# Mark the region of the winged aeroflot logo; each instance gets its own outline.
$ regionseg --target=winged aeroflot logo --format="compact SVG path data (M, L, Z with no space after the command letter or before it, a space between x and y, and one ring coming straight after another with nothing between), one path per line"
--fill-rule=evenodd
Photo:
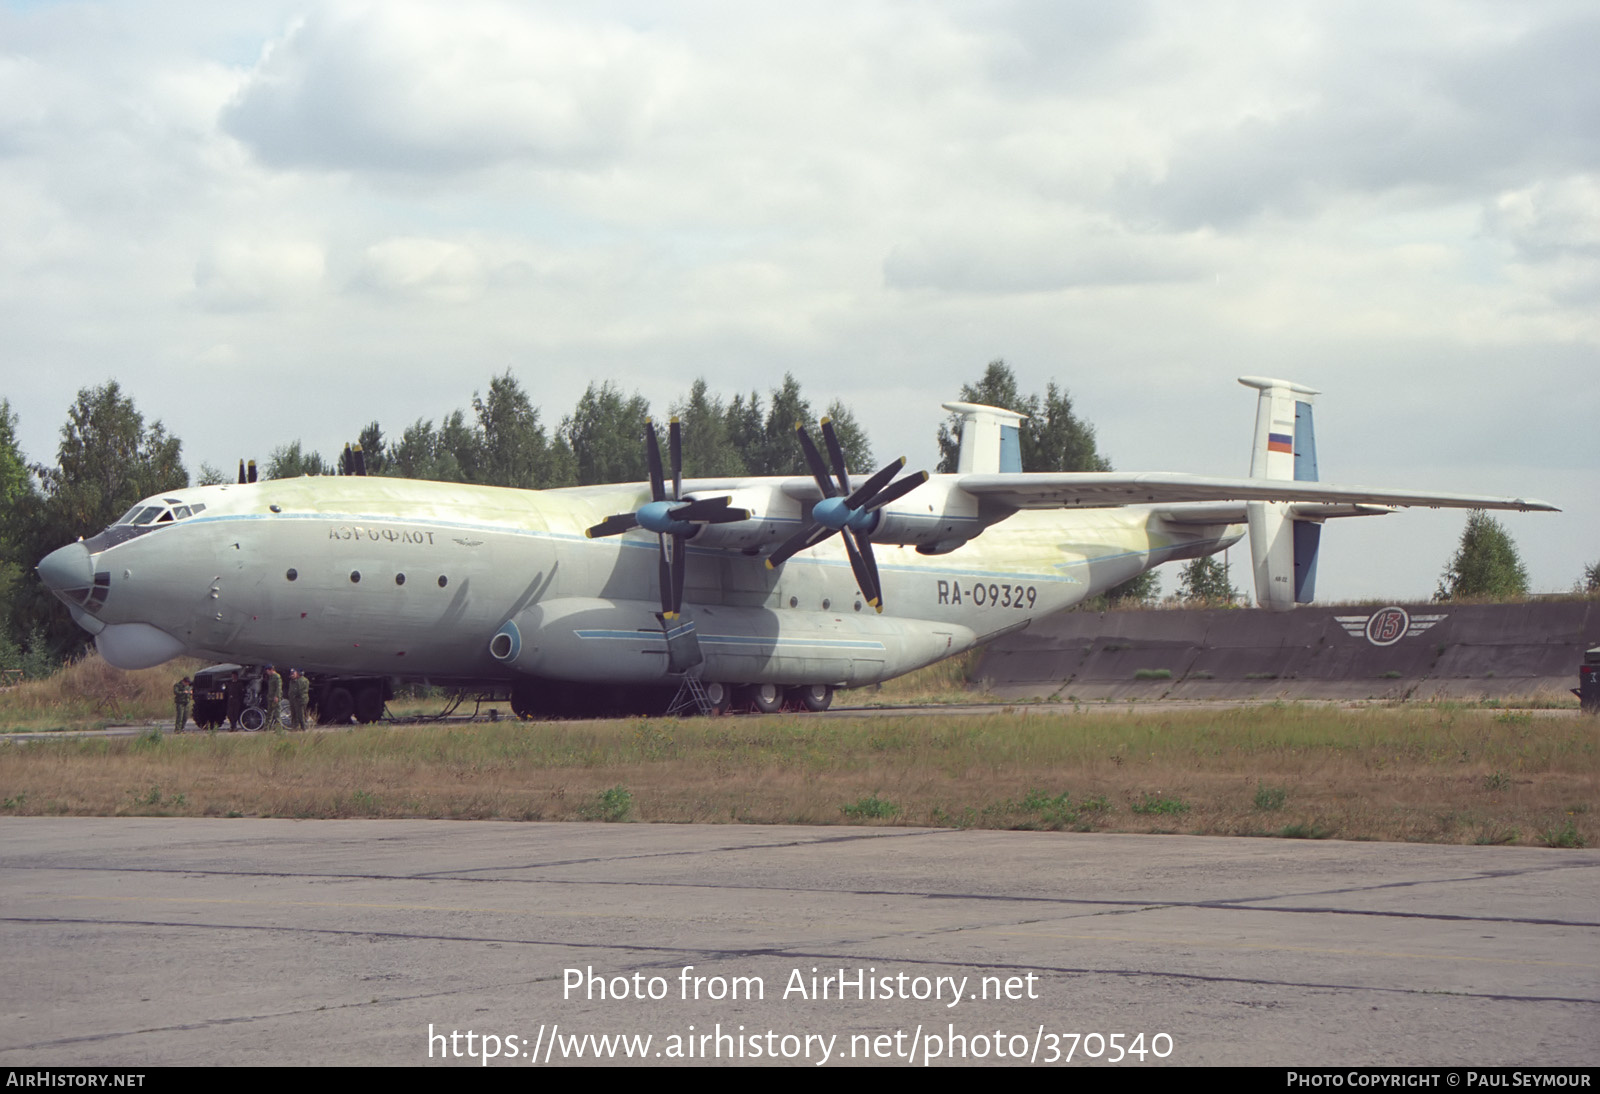
M1402 607L1391 606L1382 609L1370 616L1335 616L1336 621L1353 637L1359 638L1364 635L1374 646L1385 646L1391 645L1405 637L1414 637L1423 633L1447 617L1447 613L1410 616Z

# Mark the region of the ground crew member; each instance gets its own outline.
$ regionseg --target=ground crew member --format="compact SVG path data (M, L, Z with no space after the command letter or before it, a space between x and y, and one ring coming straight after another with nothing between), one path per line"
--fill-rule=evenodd
M279 708L283 695L283 679L270 664L264 668L263 679L265 694L263 700L265 719L262 729L282 728Z
M185 677L173 685L173 692L175 708L175 721L174 732L182 732L189 718L192 695L192 685L189 677Z
M308 678L292 668L290 672L289 695L292 729L303 731L308 727L306 721L310 687Z

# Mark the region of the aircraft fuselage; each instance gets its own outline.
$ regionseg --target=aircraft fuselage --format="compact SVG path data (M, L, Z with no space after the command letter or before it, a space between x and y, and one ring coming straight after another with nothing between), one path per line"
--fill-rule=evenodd
M51 554L39 570L112 662L133 668L183 654L238 662L294 665L316 673L385 675L442 682L509 683L528 678L619 684L671 684L658 609L658 537L640 530L609 539L587 540L584 529L606 515L649 500L645 485L531 491L371 477L322 477L183 489L148 500L148 505L204 509L184 518L132 528L122 524ZM1138 508L1015 513L980 539L935 557L893 543L876 546L886 611L865 605L837 537L769 570L755 552L689 544L684 615L696 625L707 681L848 686L877 682L919 668L1104 591L1159 562L1218 550L1243 534L1238 525L1175 531ZM758 518L784 536L800 525L806 508L773 490ZM909 519L927 519L948 492L938 475L894 506ZM745 480L743 490L761 489L762 480Z

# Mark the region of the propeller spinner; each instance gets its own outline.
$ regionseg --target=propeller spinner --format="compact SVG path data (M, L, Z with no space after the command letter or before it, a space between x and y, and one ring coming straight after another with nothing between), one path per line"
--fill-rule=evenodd
M686 556L685 542L696 533L701 525L738 522L749 518L748 510L730 508L731 496L686 501L682 499L682 459L681 426L678 418L674 417L669 422L669 452L672 477L669 492L654 424L647 418L644 430L652 500L634 512L613 515L586 530L586 537L597 538L620 534L639 527L658 535L660 555L659 580L663 621L677 618L682 609Z
M766 559L766 566L772 570L800 551L814 546L836 533L842 533L856 582L868 603L879 613L883 611L881 587L870 539L877 511L913 490L928 479L927 471L916 472L890 483L905 463L904 457L886 466L852 492L843 452L829 417L819 423L838 484L838 491L821 456L802 423L796 423L796 433L808 465L824 496L812 509L813 524L786 541Z

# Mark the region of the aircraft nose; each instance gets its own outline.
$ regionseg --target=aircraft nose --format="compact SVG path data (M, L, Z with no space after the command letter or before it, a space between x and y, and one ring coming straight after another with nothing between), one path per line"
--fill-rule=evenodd
M36 569L45 585L59 597L71 604L82 605L88 597L94 586L94 570L89 551L80 541L57 549L49 554L39 563Z

